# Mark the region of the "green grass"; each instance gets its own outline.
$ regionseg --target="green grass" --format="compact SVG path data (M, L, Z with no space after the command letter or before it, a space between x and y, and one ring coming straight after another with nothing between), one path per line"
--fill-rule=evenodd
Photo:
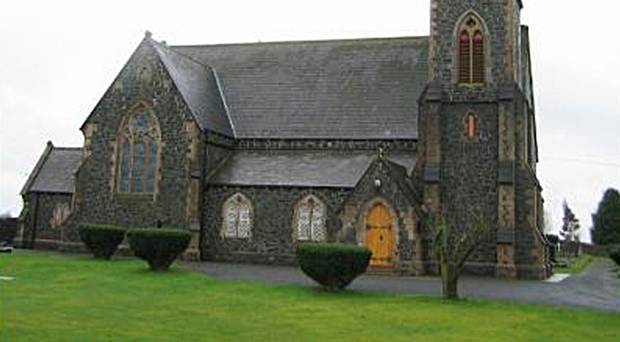
M98 261L84 256L65 256L19 251L14 256L0 255L0 275L16 277L14 281L0 281L0 341L183 341L187 340L240 341L330 341L334 340L369 341L620 341L620 316L608 313L474 300L447 302L434 298L358 292L326 293L313 288L216 280L175 268L166 274L147 271L145 262L133 260Z
M587 254L583 254L576 258L566 258L560 259L567 262L567 267L558 267L554 268L554 273L562 273L575 274L579 273L585 269L593 262L594 258L593 256Z

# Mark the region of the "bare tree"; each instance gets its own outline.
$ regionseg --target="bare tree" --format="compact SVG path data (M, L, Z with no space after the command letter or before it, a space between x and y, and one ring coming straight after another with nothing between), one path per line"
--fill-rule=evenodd
M564 215L562 220L563 222L560 233L564 240L564 244L566 251L566 255L575 257L579 256L580 239L579 236L580 225L579 221L576 216L570 208L564 199L563 205L563 209Z
M490 229L490 223L485 216L477 212L471 212L470 223L460 227L449 223L443 218L436 219L430 218L429 226L434 231L434 251L439 262L439 269L442 282L442 294L445 299L458 299L458 281L467 260L479 245L487 236Z
M564 215L562 220L563 224L561 228L560 235L568 242L579 242L579 233L580 225L579 221L564 199L563 205L563 209Z

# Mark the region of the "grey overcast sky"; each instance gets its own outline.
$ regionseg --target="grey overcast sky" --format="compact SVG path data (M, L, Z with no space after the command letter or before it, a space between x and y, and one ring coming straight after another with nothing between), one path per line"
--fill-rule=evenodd
M57 146L81 146L83 141L79 128L142 38L148 28L155 38L173 44L206 44L243 42L429 35L429 0L337 1L332 0L290 1L263 0L189 1L132 0L80 1L57 0L53 1L13 0L0 3L0 213L19 214L22 204L18 193L49 139ZM545 205L557 230L561 222L561 203L564 198L571 205L585 228L591 227L591 216L606 187L620 187L620 51L618 22L619 2L607 0L524 0L523 23L530 26L538 123L538 139L540 151L539 177L544 187ZM583 239L589 240L589 233L583 228Z

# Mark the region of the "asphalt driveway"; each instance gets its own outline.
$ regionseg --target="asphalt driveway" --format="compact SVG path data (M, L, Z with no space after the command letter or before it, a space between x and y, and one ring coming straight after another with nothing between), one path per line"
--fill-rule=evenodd
M538 281L504 280L500 279L471 277L462 277L460 284L460 295L471 298L498 299L524 303L546 304L567 307L576 307L617 312L620 312L620 279L613 273L614 265L609 259L596 259L589 268L558 283ZM183 267L215 278L233 280L245 280L272 283L279 283L315 286L312 280L308 279L297 267L272 266L205 262L181 262ZM350 289L355 290L437 296L441 296L441 283L438 278L428 277L406 277L363 275L351 284Z

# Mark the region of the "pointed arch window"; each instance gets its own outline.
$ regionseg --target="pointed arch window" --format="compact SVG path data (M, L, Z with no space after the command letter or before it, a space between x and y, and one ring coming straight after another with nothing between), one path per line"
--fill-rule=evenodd
M474 15L469 15L459 27L458 42L458 82L462 84L483 84L485 81L485 37L483 25Z
M232 238L247 239L251 238L252 226L252 206L251 202L247 197L240 193L238 193L229 197L224 204L223 211L223 221L222 236L226 238Z
M326 221L326 206L316 197L312 195L308 195L297 203L295 227L297 235L297 239L300 241L310 241L321 242L326 241L326 229L325 225Z
M156 185L158 162L158 158L161 142L161 136L158 123L153 114L147 109L142 106L133 111L125 121L120 131L118 145L120 149L118 158L119 162L118 183L118 192L125 193L154 193L156 189Z

